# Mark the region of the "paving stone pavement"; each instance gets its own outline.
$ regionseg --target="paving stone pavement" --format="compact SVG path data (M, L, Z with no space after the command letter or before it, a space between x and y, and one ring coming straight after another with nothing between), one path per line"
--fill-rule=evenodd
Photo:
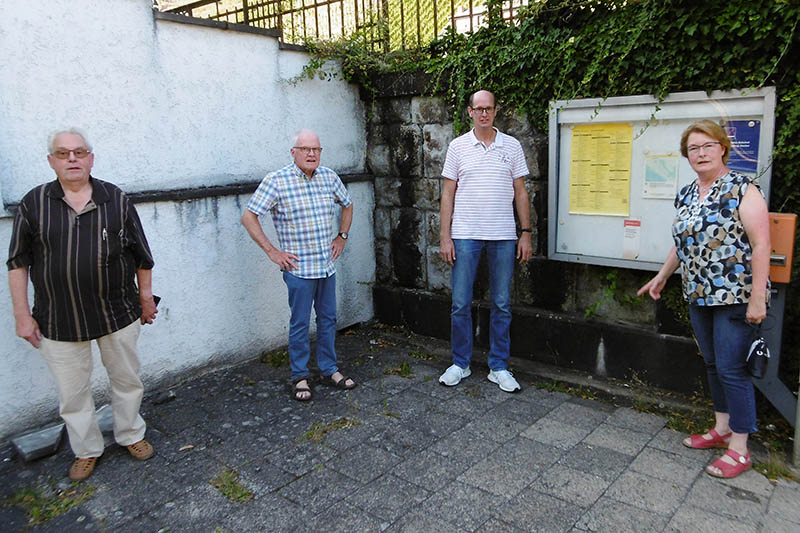
M0 531L226 532L253 531L386 531L390 532L637 531L800 531L800 484L784 481L774 483L752 470L729 482L711 478L702 471L715 452L690 450L680 444L683 435L666 428L662 417L534 387L535 375L517 373L524 390L508 395L486 379L485 354L475 354L472 376L453 389L439 385L437 377L448 366L446 342L406 335L372 323L337 336L341 368L361 384L353 391L341 391L316 383L312 403L299 403L289 399L288 367L275 368L257 361L214 372L170 388L175 398L161 404L166 391L154 391L144 400L142 413L149 426L147 436L158 455L143 463L134 461L121 446L110 445L86 484L95 489L91 498L66 513L32 528L20 507L0 505ZM0 447L0 501L27 488L70 487L65 475L73 458L65 443L57 455L27 463L11 456L10 446ZM243 503L229 500L209 482L226 469L235 470L253 498ZM307 438L314 428L330 430L315 441ZM389 373L405 364L412 374L406 376ZM346 419L350 427L335 428Z

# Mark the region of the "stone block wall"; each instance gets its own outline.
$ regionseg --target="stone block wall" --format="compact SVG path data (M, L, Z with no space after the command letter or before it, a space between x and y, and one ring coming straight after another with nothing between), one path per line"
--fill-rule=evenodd
M447 102L438 97L410 95L376 99L369 110L367 160L368 170L374 175L376 205L375 220L377 283L410 289L417 289L437 292L450 290L450 267L441 260L439 254L439 202L442 186L441 172L449 143L455 136L453 126L453 110ZM525 120L511 115L504 115L501 111L496 122L499 129L519 139L523 147L531 174L525 178L530 198L534 250L540 250L540 235L546 235L546 229L540 229L537 199L544 194L546 176L541 163L546 155L547 139ZM534 303L528 281L530 277L527 265L517 271L514 286L515 303ZM489 284L485 282L485 264L481 269L481 279L476 286L476 298L484 297Z

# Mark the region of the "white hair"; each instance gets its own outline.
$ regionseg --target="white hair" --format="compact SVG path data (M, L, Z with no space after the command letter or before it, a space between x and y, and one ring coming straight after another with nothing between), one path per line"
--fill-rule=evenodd
M69 127L56 130L49 135L47 142L48 153L52 155L55 149L54 143L58 135L63 134L74 134L80 136L83 140L88 151L92 152L92 146L85 131L80 128L74 127Z
M312 130L308 129L301 129L296 132L292 138L292 143L290 147L291 148L293 149L297 144L299 136L304 133L311 133L318 137L319 140L319 136Z

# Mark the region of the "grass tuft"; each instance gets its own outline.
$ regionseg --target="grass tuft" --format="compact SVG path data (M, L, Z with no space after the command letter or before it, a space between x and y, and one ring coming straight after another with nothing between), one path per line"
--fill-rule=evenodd
M408 362L403 362L397 367L392 367L384 369L384 375L398 375L404 378L409 378L413 373L411 366Z
M439 359L435 355L425 352L421 350L412 350L408 352L409 356L416 359L430 361Z
M216 488L226 497L231 501L241 503L249 501L253 499L253 492L245 487L240 482L240 475L236 470L230 469L225 469L216 477L211 480L210 484Z
M74 482L67 488L62 490L56 488L55 484L41 489L24 489L6 498L5 505L22 507L28 514L29 523L33 525L39 525L55 517L65 513L94 496L95 488L91 485Z
M269 352L262 354L260 358L260 362L276 368L286 366L289 364L289 354L287 350L274 350L276 351Z
M326 424L318 422L314 422L310 429L296 439L297 442L308 441L319 444L324 441L328 433L342 429L359 426L360 422L357 420L342 417Z

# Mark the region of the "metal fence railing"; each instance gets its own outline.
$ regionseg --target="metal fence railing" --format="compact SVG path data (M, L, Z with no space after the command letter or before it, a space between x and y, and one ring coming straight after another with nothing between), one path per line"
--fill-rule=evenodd
M486 0L199 0L190 3L162 2L162 11L193 17L204 18L279 30L285 43L302 44L310 40L330 40L348 36L359 30L373 49L384 51L422 47L452 27L460 34L474 31L484 24L487 11ZM517 20L519 8L528 4L529 0L508 0L503 2L503 18L510 23Z

